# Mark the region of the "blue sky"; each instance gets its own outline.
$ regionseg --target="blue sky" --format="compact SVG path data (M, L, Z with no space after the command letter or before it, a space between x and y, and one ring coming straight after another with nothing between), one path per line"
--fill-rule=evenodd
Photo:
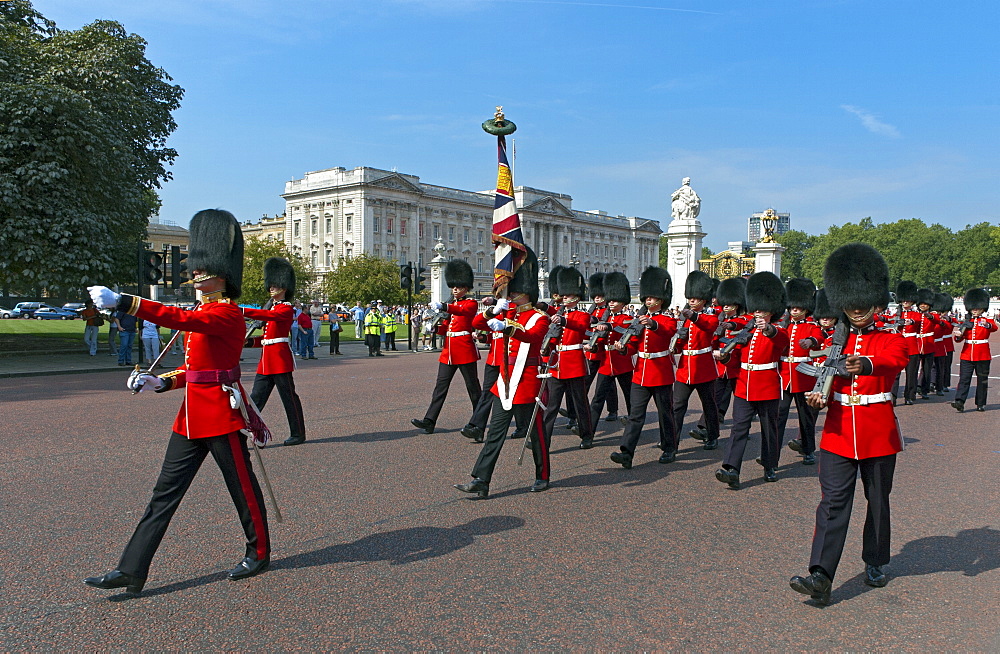
M183 225L201 207L226 207L243 220L283 211L283 182L309 171L337 166L395 168L429 183L477 191L495 185L495 141L479 127L499 103L517 124L515 183L570 194L575 208L669 221L669 194L688 175L702 199L701 221L714 251L745 236L745 219L768 206L791 214L793 227L813 233L870 215L877 223L916 217L958 229L975 222L1000 222L1000 56L1000 3L849 0L731 1L651 0L300 0L293 3L268 0L35 0L35 7L63 28L73 29L98 18L116 19L149 42L148 56L186 90L171 143L180 153L162 193L162 217Z

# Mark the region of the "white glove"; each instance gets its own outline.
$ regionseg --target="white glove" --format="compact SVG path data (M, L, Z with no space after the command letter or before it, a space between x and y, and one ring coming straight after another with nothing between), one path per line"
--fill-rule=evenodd
M87 288L91 298L97 308L102 308L107 309L116 307L120 298L119 294L104 286L93 286Z
M504 311L509 309L512 305L509 299L505 298L499 298L493 308L494 314L498 315Z
M444 303L440 302L433 302L431 305L434 310L440 312L444 310L446 306Z
M156 376L151 374L133 371L127 383L128 388L134 392L142 392L147 390L156 391L163 388L164 384L163 380Z
M502 320L497 318L493 318L487 321L488 326L494 331L503 331L506 327L506 323Z

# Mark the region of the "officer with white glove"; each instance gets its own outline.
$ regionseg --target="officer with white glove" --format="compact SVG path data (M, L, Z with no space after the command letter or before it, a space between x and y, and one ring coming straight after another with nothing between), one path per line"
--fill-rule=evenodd
M446 306L443 302L435 302L431 303L432 308L436 311L440 312L444 310Z
M96 307L104 309L111 309L116 307L120 299L121 295L104 286L92 286L87 289Z
M503 331L506 327L505 321L497 318L492 318L487 321L488 326L495 331Z
M127 387L135 393L140 393L147 390L158 391L164 387L164 381L156 375L134 371L130 375L127 382Z
M512 306L510 300L505 297L497 300L496 304L491 309L493 315L499 315L501 314Z

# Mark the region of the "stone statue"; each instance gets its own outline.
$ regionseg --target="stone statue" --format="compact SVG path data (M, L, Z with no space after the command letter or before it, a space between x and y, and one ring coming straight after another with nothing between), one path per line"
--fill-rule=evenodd
M690 177L685 177L682 181L682 186L674 192L671 197L671 205L672 219L689 220L693 220L697 218L700 212L700 207L701 201L699 195L690 187Z

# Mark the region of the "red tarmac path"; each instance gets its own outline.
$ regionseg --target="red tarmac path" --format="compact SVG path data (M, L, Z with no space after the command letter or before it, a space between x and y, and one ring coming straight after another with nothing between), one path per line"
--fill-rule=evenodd
M819 608L788 588L788 577L805 572L819 490L815 470L785 448L777 484L764 484L749 447L742 491L729 491L712 476L722 456L685 437L676 463L659 466L650 422L630 472L608 461L621 431L602 422L596 449L575 450L578 438L561 429L553 437L553 489L540 495L525 492L533 477L530 464L515 466L520 441L509 442L502 453L488 502L471 500L450 487L465 480L480 448L457 433L471 411L460 380L454 383L435 435L417 433L408 420L424 415L437 356L399 352L371 360L357 346L343 348L348 356L301 362L296 381L304 401L309 440L301 446L268 448L263 455L286 521L272 524L273 564L268 573L239 583L227 582L224 572L243 556L242 532L214 462L205 463L167 533L140 599L85 587L82 578L111 570L149 499L180 394L131 396L124 386L126 371L0 379L0 442L5 460L1 470L0 649L117 650L424 650L461 651L666 650L1000 650L1000 397L995 383L988 412L958 414L939 397L897 410L909 447L899 458L893 500L893 556L888 587L872 590L861 583L860 537L865 505L860 491L831 607ZM281 442L288 433L280 403L274 395L263 413ZM256 357L248 352L243 380L250 382ZM695 407L683 434L699 416Z

